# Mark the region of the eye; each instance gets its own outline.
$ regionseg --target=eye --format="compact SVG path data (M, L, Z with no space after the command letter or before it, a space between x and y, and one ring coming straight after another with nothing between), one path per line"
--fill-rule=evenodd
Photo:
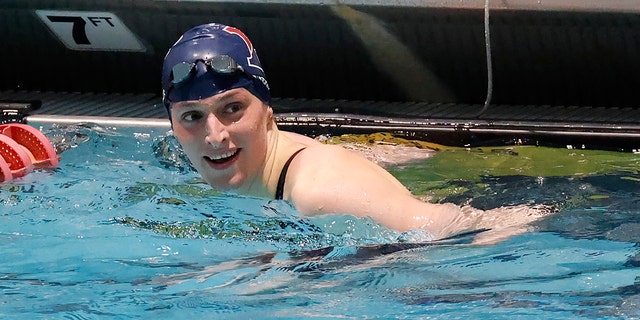
M201 112L197 111L190 111L182 114L181 118L183 121L190 122L194 122L199 120L203 118L203 116Z
M233 103L228 105L227 105L224 110L225 113L230 114L236 113L242 109L242 105L239 103Z

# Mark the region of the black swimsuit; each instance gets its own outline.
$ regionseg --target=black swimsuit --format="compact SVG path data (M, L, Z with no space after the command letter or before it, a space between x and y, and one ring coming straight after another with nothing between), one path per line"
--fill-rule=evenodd
M289 159L287 161L282 169L278 182L275 197L276 200L282 200L283 198L284 187L286 176L288 169L289 166L292 161L301 151L305 149L306 148L302 148L291 155Z

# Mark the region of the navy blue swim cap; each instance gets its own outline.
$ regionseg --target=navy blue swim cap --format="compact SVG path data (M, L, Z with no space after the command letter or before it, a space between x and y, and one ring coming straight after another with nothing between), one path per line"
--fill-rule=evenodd
M266 104L270 104L271 100L268 83L256 52L248 37L238 29L233 27L215 23L210 23L194 27L183 34L167 53L164 60L162 74L163 103L170 116L169 103L174 102L203 99L235 88L245 88Z

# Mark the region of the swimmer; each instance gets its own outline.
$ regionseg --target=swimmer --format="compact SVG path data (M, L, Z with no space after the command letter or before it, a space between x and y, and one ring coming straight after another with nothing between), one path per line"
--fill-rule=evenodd
M391 174L381 167L339 146L323 144L309 137L279 130L274 120L269 85L255 49L247 36L238 28L212 23L194 27L181 36L165 56L162 73L163 103L168 112L174 134L192 164L207 183L217 190L258 197L289 201L302 215L311 216L325 214L347 214L359 217L370 217L380 224L396 231L425 230L437 239L468 230L493 227L498 220L504 224L506 211L501 210L491 213L469 207L425 202L417 198ZM505 228L515 228L521 232L522 226L540 216L535 209L521 207L509 211L518 212L517 223L506 223Z

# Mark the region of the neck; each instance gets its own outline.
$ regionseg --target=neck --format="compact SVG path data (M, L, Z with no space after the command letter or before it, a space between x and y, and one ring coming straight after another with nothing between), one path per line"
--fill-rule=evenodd
M274 123L272 127L267 133L267 146L265 158L262 168L246 187L238 190L239 194L267 198L274 198L279 177L284 165L288 159L300 146L285 136L281 134Z

